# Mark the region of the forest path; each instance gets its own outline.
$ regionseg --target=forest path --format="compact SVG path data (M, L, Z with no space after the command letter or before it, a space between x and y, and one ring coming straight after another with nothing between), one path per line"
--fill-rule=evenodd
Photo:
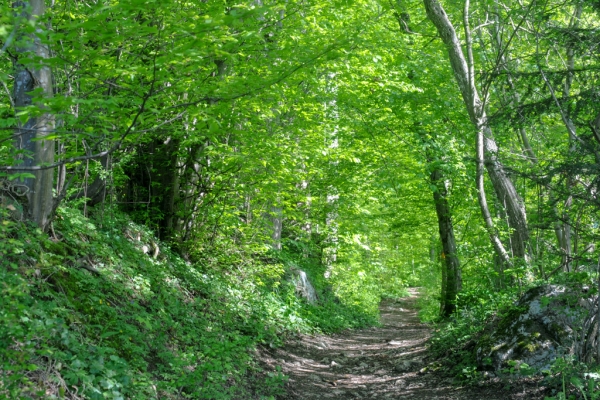
M382 327L357 330L350 330L334 335L303 336L279 349L271 350L263 359L271 369L278 365L289 380L286 385L287 393L280 400L345 399L449 399L481 400L530 399L543 398L536 388L528 387L518 388L514 386L508 391L499 383L469 388L452 386L450 382L437 374L419 372L426 366L424 360L427 354L425 344L431 333L430 327L419 322L416 304L418 292L412 289L408 297L396 300L385 300L380 304Z

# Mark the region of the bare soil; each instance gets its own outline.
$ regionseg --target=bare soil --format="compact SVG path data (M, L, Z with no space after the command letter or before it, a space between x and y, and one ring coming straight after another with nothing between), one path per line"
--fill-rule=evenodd
M261 357L266 367L273 370L278 366L289 379L286 385L287 393L279 400L344 399L429 399L449 400L460 399L471 400L544 399L544 387L535 379L510 380L493 378L473 386L458 386L441 371L431 372L431 360L428 356L426 344L432 329L418 320L416 303L418 292L414 289L408 297L396 300L386 300L380 305L382 326L360 330L350 330L334 335L302 336L278 349L263 350Z

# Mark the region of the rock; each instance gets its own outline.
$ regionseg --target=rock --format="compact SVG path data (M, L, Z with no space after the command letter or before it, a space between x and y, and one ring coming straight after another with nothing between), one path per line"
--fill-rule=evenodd
M412 371L416 369L420 366L420 362L412 360L399 360L394 366L394 371L400 373L408 372Z
M493 372L489 371L484 371L482 376L487 379L491 378L495 378L496 376L497 375Z
M548 369L560 351L573 352L576 329L581 327L583 319L588 315L596 298L591 298L580 288L570 288L558 285L543 285L529 290L525 293L510 312L501 319L494 320L486 328L475 347L476 356L479 369L500 372L504 369L516 368L525 364L538 371Z
M315 304L317 301L317 295L315 290L313 286L309 280L307 275L305 271L295 268L291 268L290 270L292 274L292 281L296 288L296 293L306 300L309 304Z
M415 389L422 388L426 385L422 382L418 382L416 383L412 383L406 388L409 389Z
M399 387L403 387L407 386L407 385L406 381L402 379L399 379L394 382L394 385Z

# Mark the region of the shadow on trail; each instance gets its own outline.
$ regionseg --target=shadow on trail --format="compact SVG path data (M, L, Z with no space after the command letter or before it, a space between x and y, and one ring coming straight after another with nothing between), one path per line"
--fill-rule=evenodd
M425 366L427 351L425 345L430 336L430 327L419 322L416 304L418 293L413 289L407 298L383 301L380 307L382 327L347 331L334 335L303 336L280 349L273 350L264 358L268 368L279 367L289 378L286 388L288 393L279 399L286 400L338 399L452 399L481 400L527 399L544 398L540 393L533 393L530 387L521 394L514 390L504 391L500 385L466 388L454 386L440 375L421 372Z

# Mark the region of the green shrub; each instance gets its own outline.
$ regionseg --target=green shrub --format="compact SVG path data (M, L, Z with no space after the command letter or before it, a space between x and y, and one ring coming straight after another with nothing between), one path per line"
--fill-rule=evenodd
M479 379L476 369L476 360L473 345L488 322L494 317L509 313L518 297L518 289L511 289L494 293L488 288L480 287L469 290L465 290L458 295L456 312L449 320L441 320L437 319L429 347L433 356L442 360L447 366L448 373L463 382L470 382Z
M112 209L93 212L89 218L76 208L65 206L59 209L49 237L33 227L4 218L0 227L4 240L0 241L0 375L0 396L58 398L75 395L89 399L162 398L218 399L271 398L282 392L285 377L279 372L264 373L255 362L254 349L258 346L279 346L285 338L300 332L332 331L375 323L377 314L371 309L367 311L350 295L341 302L326 281L317 279L317 265L302 264L316 284L319 294L319 305L310 305L296 296L294 287L285 278L285 272L293 263L292 259L225 241L192 262L182 259L156 240L147 228L131 222L127 216Z

